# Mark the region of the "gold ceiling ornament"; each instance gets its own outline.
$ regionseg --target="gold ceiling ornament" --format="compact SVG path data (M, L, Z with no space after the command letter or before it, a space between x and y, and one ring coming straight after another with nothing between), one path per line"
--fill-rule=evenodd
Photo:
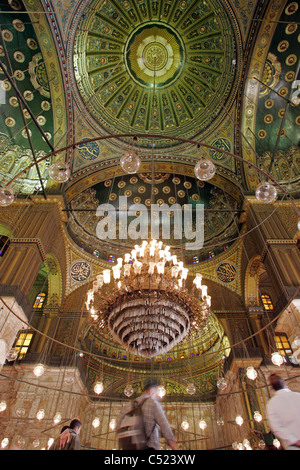
M87 295L86 306L90 313L89 320L93 328L101 330L107 326L113 338L127 350L139 356L150 358L167 352L184 339L189 333L200 334L206 324L210 313L211 299L207 292L207 286L202 285L202 276L197 272L193 282L193 288L188 291L186 287L188 269L183 266L183 262L177 260L177 256L171 254L169 245L163 248L163 242L155 240L145 241L140 245L136 245L132 252L125 254L124 258L118 258L117 263L112 269L105 269L102 274L98 275Z

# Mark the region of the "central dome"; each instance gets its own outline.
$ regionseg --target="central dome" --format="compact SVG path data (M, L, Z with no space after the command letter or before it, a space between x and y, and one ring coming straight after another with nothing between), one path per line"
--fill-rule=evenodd
M157 148L178 144L174 138L204 138L212 133L231 108L237 90L241 51L239 31L230 7L217 0L208 0L201 2L191 2L175 0L171 4L163 2L115 2L108 0L104 3L96 0L90 2L75 31L74 50L74 85L72 90L80 111L90 120L99 135L106 134L153 134L157 135L155 144ZM139 138L139 144L144 147L152 146L153 141L147 137Z
M126 45L125 52L125 61L128 72L133 79L142 86L149 88L169 86L177 79L183 69L185 57L184 47L178 34L166 25L156 24L140 25L131 35Z

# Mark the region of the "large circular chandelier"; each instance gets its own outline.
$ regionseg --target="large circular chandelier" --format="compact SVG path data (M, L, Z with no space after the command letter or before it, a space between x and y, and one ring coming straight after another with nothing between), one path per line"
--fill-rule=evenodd
M207 286L202 285L202 277L200 273L196 273L190 293L186 287L188 269L183 266L183 262L177 260L177 256L172 254L168 245L164 249L161 241L143 241L141 245L136 245L132 251L125 254L124 258L117 258L117 264L111 269L105 269L102 274L98 275L93 283L93 288L88 291L86 303L87 308L90 312L89 318L94 328L101 330L107 326L113 338L127 350L142 357L153 357L167 352L186 337L190 331L201 331L207 322L210 310L211 298L207 294Z

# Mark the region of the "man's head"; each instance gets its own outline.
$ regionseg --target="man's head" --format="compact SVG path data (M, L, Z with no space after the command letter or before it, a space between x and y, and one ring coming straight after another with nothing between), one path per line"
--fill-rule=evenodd
M143 391L151 396L151 398L156 399L158 398L157 392L160 385L158 381L154 380L150 381L147 381L144 386L144 390Z
M284 388L285 388L285 384L283 379L277 374L271 374L270 377L270 384L275 391L280 390Z
M73 419L70 424L69 426L71 430L72 429L76 434L79 434L81 429L82 424L79 419Z

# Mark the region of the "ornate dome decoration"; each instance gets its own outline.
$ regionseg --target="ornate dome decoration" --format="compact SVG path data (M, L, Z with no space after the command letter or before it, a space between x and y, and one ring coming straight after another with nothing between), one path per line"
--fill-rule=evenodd
M165 146L167 141L159 140L159 134L184 137L192 135L204 135L208 127L210 133L232 102L238 83L236 77L239 51L237 27L233 24L230 6L223 6L218 0L209 0L204 2L175 1L171 4L167 2L134 2L126 1L121 4L109 1L104 4L97 1L92 2L77 29L74 48L74 73L79 93L75 90L79 105L84 113L85 106L94 120L94 126L111 134L156 132L158 136L156 145ZM142 145L150 144L145 137Z

